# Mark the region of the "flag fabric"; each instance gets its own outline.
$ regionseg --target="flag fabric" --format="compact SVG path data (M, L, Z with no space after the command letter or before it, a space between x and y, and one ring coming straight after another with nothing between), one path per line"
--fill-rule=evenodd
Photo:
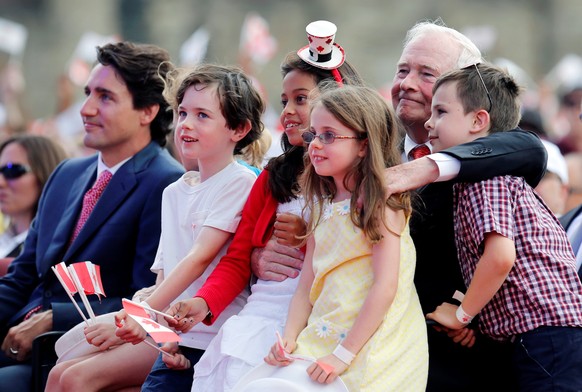
M134 319L152 338L156 343L175 342L179 342L181 339L179 335L170 329L152 320L149 316L147 311L140 305L122 298L122 304L124 309L132 319Z
M85 322L88 323L88 319L87 318L75 300L73 296L74 294L79 292L77 286L74 279L70 276L68 268L64 262L63 262L51 267L51 268L57 277L59 281L67 293L70 299L77 310ZM88 308L87 310L91 316L91 312ZM87 301L83 301L84 303Z
M120 38L116 35L105 36L91 31L83 33L68 63L68 76L75 85L79 86L83 86L86 82L97 56L96 47L104 45L108 43L112 43L120 41Z
M241 31L239 50L243 54L250 57L253 62L260 65L264 65L273 58L277 50L277 40L270 34L268 22L257 13L251 12L246 15Z
M64 262L62 262L52 267L57 277L67 292L74 295L78 291L76 286L72 280L66 265Z
M100 266L96 265L89 261L73 263L69 268L72 268L78 277L80 283L82 287L79 287L79 291L81 288L84 292L84 293L89 295L93 294L106 296L103 287L100 275Z
M182 66L192 66L201 63L205 58L208 46L210 35L207 29L203 27L200 27L183 43L180 49L180 62Z
M4 51L14 56L21 56L25 48L28 35L28 31L24 25L0 17L0 50Z

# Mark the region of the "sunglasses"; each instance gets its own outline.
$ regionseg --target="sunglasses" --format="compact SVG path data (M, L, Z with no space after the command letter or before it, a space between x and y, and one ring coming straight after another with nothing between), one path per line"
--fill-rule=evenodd
M488 112L490 112L492 108L492 100L489 92L487 88L483 78L479 70L478 65L477 63L476 63L472 65L474 66L481 81L484 88L489 101L490 106L489 107Z
M330 131L323 132L319 135L315 135L315 133L311 131L307 131L302 134L302 138L304 142L308 144L315 140L315 138L319 138L320 141L324 144L331 144L337 139L357 139L359 140L367 138L365 134L361 134L357 136L347 136L337 135Z
M10 180L16 179L31 171L31 170L28 166L16 163L10 162L0 168L0 173L5 179Z

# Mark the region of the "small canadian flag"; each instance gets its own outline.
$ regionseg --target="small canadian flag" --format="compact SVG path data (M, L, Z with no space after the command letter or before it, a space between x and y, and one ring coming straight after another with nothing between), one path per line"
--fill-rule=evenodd
M71 264L68 269L73 269L79 279L84 292L88 295L95 294L99 296L105 295L101 278L100 273L100 266L88 261Z
M156 343L173 342L178 342L182 340L179 335L170 329L152 320L145 309L145 308L136 303L122 298L122 304L124 309L132 319L134 319L152 338Z
M52 267L52 268L58 279L66 291L71 295L77 293L77 288L71 278L68 271L66 264L62 262Z

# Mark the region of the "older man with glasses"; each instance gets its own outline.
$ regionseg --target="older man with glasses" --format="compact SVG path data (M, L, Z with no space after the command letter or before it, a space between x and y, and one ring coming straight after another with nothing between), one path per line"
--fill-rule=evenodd
M387 176L390 192L420 188L418 192L420 197L411 221L411 232L417 251L417 263L415 282L424 313L431 312L444 301L455 303L466 289L462 279L454 240L453 217L453 180L476 182L498 175L511 174L525 177L532 186L536 186L544 172L547 157L543 146L535 134L518 129L493 135L400 165L390 170ZM403 158L407 161L408 153L419 145L430 145L425 123L430 117L433 86L438 77L447 71L483 62L479 49L466 37L457 31L447 27L440 21L418 23L408 31L391 90L394 107L406 130ZM429 374L427 391L511 391L516 389L510 369L511 347L496 343L482 335L471 324L458 333L439 326L428 326L429 350ZM483 93L488 95L490 106L495 105L485 87Z

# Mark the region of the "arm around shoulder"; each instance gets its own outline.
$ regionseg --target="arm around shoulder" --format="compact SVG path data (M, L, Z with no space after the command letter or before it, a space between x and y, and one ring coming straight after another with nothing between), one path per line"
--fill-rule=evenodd
M455 181L460 182L477 182L497 176L504 175L511 175L524 177L530 186L535 187L543 176L546 168L547 154L546 150L538 136L531 132L517 129L505 132L498 132L476 140L441 151L459 160L461 164L460 171Z

